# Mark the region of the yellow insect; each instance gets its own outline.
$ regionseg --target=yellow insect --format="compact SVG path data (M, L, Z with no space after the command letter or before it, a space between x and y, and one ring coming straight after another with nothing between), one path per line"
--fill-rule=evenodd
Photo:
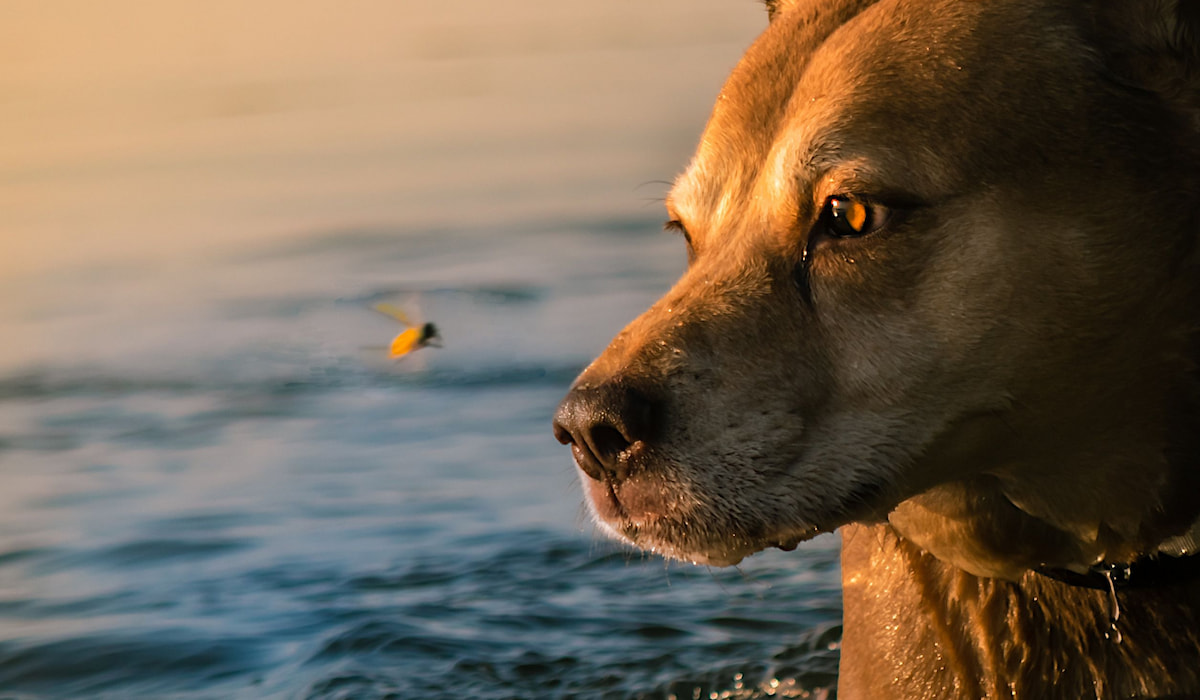
M414 324L402 310L389 303L380 303L375 305L373 309L401 322L407 327L392 340L388 349L388 354L391 359L398 359L416 350L426 346L441 347L441 338L435 325L431 323Z

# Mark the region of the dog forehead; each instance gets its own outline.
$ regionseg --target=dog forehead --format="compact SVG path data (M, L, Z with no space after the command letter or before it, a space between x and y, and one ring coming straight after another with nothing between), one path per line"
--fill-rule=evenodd
M962 128L967 123L987 124L1002 136L1005 114L1052 111L1074 102L1070 75L1082 66L1075 29L1066 23L1048 28L1037 20L1039 3L1020 0L991 3L881 1L817 3L783 9L747 53L724 86L691 164L678 179L670 199L672 206L709 226L725 227L733 214L746 216L745 206L758 203L765 218L779 201L796 199L795 187L819 187L811 178L839 167L872 180L903 177L904 183L889 183L914 195L939 196L960 179L954 171L995 144L978 138L979 130ZM988 164L970 163L977 171Z

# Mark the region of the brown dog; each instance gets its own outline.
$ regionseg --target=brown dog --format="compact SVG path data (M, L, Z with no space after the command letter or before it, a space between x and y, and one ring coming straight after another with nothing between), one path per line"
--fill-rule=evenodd
M690 268L665 297L627 327L578 379L556 415L555 436L572 445L592 511L605 529L630 543L677 558L720 566L842 527L845 626L839 695L844 698L1135 698L1200 696L1200 254L1200 19L1196 0L775 0L769 25L726 82L694 158L667 198L669 224L686 238Z

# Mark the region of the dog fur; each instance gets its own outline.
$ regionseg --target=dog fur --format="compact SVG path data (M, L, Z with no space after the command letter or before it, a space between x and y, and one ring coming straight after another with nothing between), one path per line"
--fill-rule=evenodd
M1194 552L1200 532L1200 250L1200 2L1184 0L777 0L768 4L770 23L726 81L694 157L667 197L669 226L684 233L689 269L663 298L628 326L578 379L556 414L555 435L573 449L591 510L603 529L635 545L688 561L727 566L764 547L790 547L818 533L842 528L845 617L840 698L1200 698L1200 582L1192 577L1115 595L1121 617L1113 630L1111 594L1052 580L1038 571L1120 565L1164 552ZM850 201L864 207L866 230L848 230L837 206Z

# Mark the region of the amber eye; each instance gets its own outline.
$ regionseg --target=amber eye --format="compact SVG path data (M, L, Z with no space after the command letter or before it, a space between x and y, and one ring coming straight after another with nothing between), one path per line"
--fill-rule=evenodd
M847 238L867 235L883 227L887 222L889 211L886 207L848 196L840 195L828 198L822 216L827 231L831 236Z

